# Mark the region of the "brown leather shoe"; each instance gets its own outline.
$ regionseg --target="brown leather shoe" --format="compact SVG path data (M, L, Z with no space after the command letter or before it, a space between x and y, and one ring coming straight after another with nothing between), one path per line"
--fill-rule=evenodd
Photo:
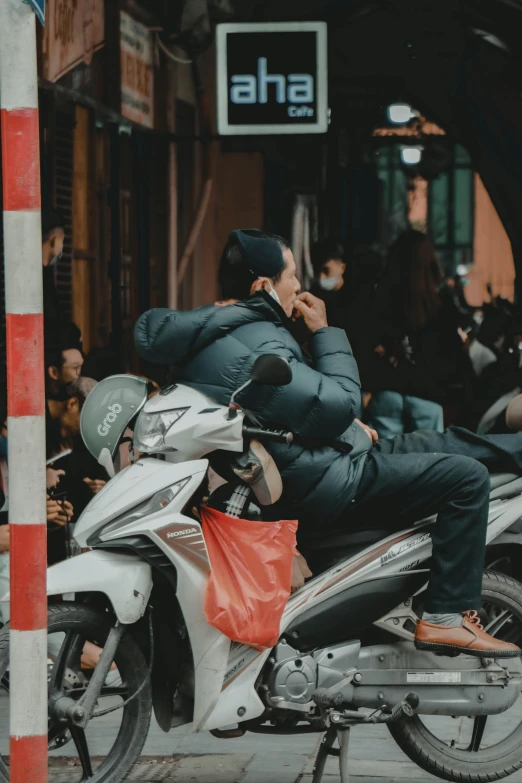
M484 631L476 611L463 613L463 626L449 626L437 625L421 620L417 623L414 640L416 648L433 652L446 653L450 655L462 653L478 657L507 658L520 656L522 652L516 645L504 642L491 636Z

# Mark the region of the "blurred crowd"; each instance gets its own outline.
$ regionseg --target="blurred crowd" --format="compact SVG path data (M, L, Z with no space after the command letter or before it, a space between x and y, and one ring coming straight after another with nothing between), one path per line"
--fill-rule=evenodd
M62 216L54 210L43 210L42 215L42 250L44 305L44 353L46 409L46 460L48 564L56 563L75 553L72 535L72 526L91 499L107 483L108 475L86 449L80 436L80 417L85 400L98 381L107 376L118 372L117 360L102 351L94 351L85 358L80 329L72 322L64 317L55 287L53 267L61 257L65 236L65 228ZM8 519L9 491L7 466L8 452L7 392L5 374L0 394L0 597L9 590L9 558L10 540ZM9 604L0 602L1 621L6 622L9 618Z
M311 291L325 301L329 324L343 328L347 333L359 366L364 404L361 417L384 438L424 428L439 431L451 425L463 426L481 434L507 432L519 428L520 413L516 408L522 386L522 323L512 302L494 295L488 286L488 300L479 307L468 305L465 293L466 279L456 274L444 277L434 248L429 238L419 231L409 230L399 236L386 255L373 247L360 247L347 256L338 242L325 240L314 245L312 259L315 277Z

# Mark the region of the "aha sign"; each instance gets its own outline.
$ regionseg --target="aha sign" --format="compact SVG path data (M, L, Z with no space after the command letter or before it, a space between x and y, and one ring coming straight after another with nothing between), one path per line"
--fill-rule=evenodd
M327 75L327 27L325 22L294 22L290 23L234 23L218 25L216 34L217 56L217 99L218 133L224 135L323 133L327 131L328 122Z

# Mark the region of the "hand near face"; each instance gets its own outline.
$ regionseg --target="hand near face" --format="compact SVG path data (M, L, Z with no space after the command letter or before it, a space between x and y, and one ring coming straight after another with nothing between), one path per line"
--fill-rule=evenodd
M294 304L297 317L302 317L308 329L312 334L319 330L328 326L327 320L325 303L322 300L308 292L304 292L298 296Z

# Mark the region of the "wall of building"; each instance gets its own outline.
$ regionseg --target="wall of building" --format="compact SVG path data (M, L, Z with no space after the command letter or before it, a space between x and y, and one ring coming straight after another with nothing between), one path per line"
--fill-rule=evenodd
M210 195L191 263L192 287L191 306L195 307L212 302L219 298L217 275L220 256L230 231L243 227L264 227L264 160L261 152L227 151L221 141L196 141L197 181L195 192L195 216L207 179L211 182ZM213 45L198 61L204 94L202 98L207 108L211 133L216 134L215 83L215 49ZM200 118L199 129L204 132ZM208 166L208 178L204 175ZM178 66L178 75L183 67ZM183 251L179 247L179 258Z
M215 164L215 182L207 215L203 227L203 235L196 263L198 271L198 283L195 304L205 304L216 300L220 295L217 284L218 265L222 250L231 231L238 228L263 227L263 160L260 153L227 153L217 152Z
M494 295L499 295L511 300L513 299L515 274L513 256L509 239L480 177L476 174L475 181L475 217L474 240L474 264L468 276L470 283L466 290L466 295L470 304L478 306L489 299L486 285L491 284Z

